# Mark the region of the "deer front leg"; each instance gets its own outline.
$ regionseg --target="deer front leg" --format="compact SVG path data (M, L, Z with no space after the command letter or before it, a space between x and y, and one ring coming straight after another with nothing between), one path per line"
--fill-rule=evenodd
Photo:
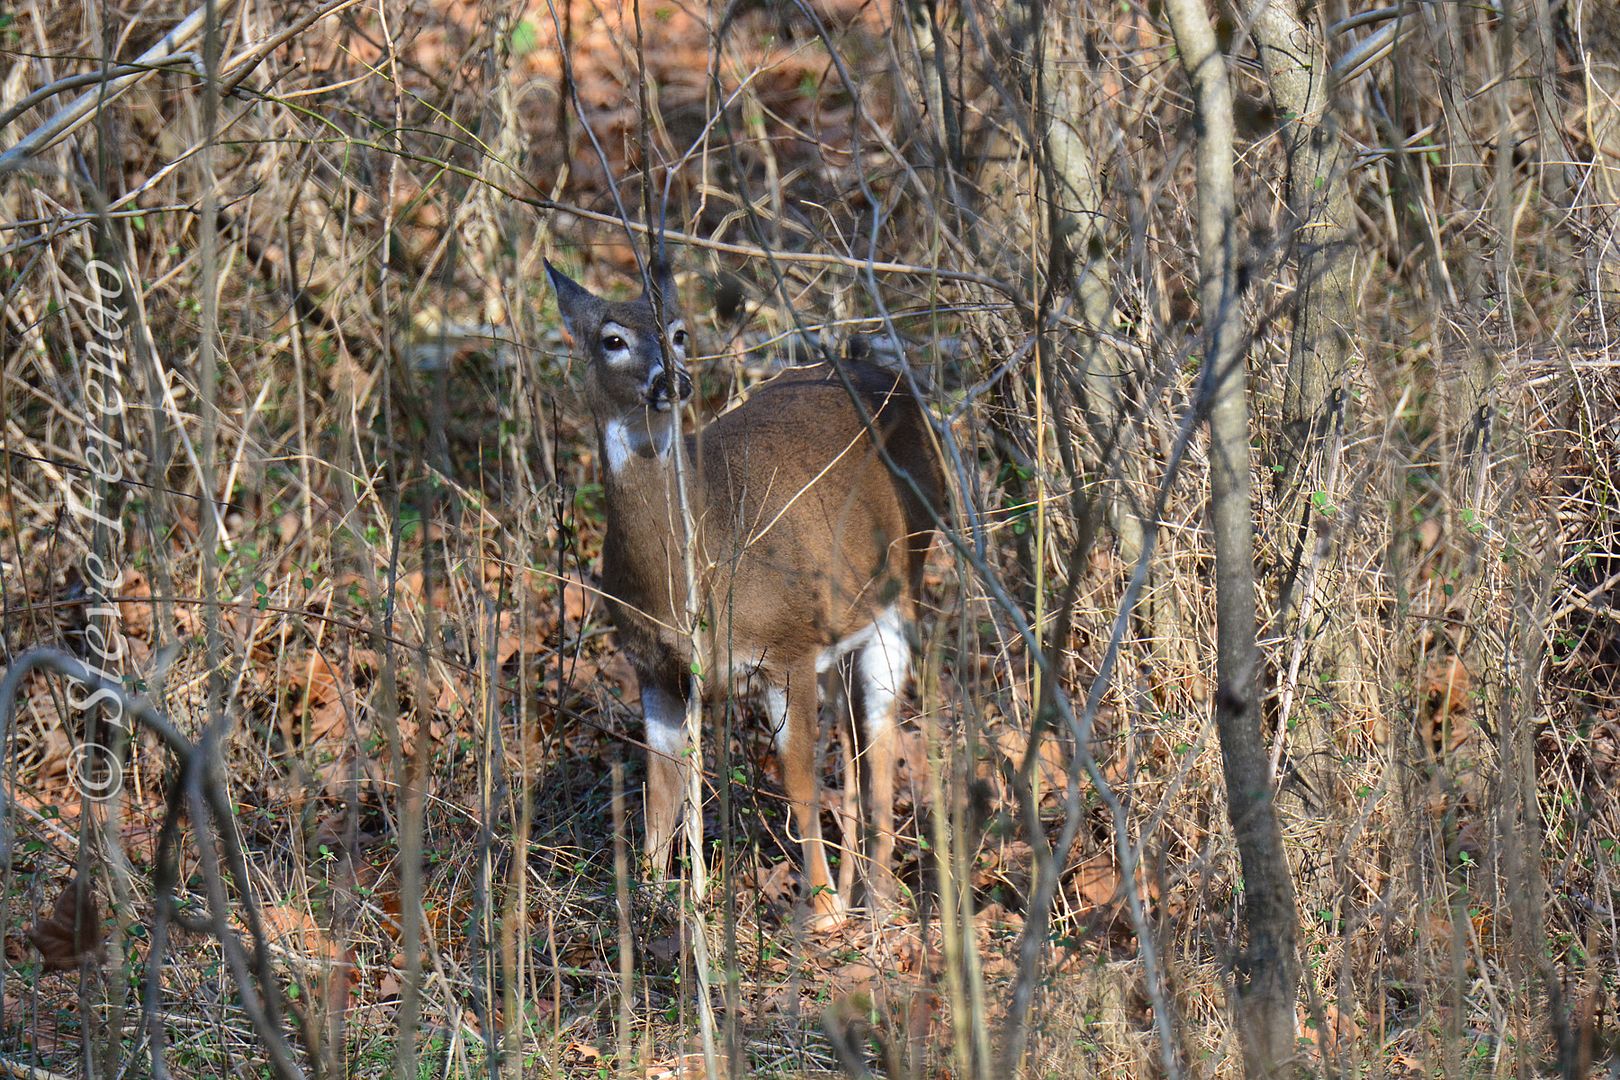
M693 766L693 754L689 754L685 723L685 703L680 697L657 686L644 683L641 694L648 751L645 850L649 870L655 880L662 880L667 874L671 847L687 785L686 771Z
M845 908L831 877L820 826L819 783L816 766L817 718L817 680L813 664L801 664L790 672L786 689L772 688L767 693L789 802L802 850L804 872L809 890L810 930L818 932L833 929L845 922Z

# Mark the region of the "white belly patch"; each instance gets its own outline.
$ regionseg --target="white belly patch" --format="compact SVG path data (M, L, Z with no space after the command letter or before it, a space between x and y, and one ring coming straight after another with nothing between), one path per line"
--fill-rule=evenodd
M901 619L897 606L891 605L881 610L873 622L818 653L816 661L817 674L822 674L829 670L846 655L865 646L876 637L899 633L901 629Z

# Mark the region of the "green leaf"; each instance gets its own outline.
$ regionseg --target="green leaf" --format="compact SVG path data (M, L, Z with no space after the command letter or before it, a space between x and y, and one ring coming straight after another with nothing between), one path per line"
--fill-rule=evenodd
M511 50L514 55L520 57L526 56L534 51L538 47L539 37L537 28L530 20L525 18L519 21L512 31L511 38Z

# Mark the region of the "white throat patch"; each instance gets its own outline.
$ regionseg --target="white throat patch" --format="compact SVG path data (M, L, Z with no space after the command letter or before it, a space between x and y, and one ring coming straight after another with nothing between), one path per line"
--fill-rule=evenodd
M616 474L620 472L634 454L634 450L627 425L622 420L609 420L603 429L603 444L606 467L610 473Z
M602 439L605 464L610 474L619 474L646 442L646 437L633 433L629 423L624 420L615 418L606 422L603 427ZM661 459L670 451L672 424L665 424L663 430L656 433L650 440L657 456Z

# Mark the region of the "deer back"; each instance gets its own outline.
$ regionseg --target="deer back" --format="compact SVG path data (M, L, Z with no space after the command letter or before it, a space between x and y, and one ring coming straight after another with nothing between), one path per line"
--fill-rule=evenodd
M737 642L764 655L749 658L768 667L790 664L811 651L821 651L867 626L881 609L896 604L909 619L944 485L924 415L894 373L864 364L842 365L871 422L864 420L837 371L825 364L790 369L756 388L742 405L720 416L703 431L692 447L705 496L700 530L708 596L718 616L716 640Z

